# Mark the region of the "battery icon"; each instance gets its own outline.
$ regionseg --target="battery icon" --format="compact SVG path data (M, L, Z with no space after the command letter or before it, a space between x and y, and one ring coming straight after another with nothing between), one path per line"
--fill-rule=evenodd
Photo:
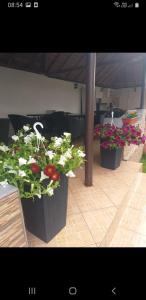
M38 6L38 2L34 2L34 8L37 8Z
M135 3L135 8L139 8L139 3Z
M31 2L26 2L25 5L25 7L31 7Z

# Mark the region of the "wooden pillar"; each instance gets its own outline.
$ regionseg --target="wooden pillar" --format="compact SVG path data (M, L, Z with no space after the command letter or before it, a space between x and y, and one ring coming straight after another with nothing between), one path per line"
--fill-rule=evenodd
M92 186L93 166L93 138L94 118L94 110L95 90L95 83L96 63L96 53L88 53L87 56L87 71L86 90L86 114L85 118L86 122L85 144L86 159L85 166L85 185L88 186Z
M146 74L146 59L144 59L143 62L143 69L142 80L141 93L141 97L140 108L142 109L146 108L144 106L145 98L144 100L145 96L145 88Z

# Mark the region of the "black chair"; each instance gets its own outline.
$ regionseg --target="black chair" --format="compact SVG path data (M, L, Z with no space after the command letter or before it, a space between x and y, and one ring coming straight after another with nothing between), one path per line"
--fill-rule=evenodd
M0 142L2 142L6 144L7 145L8 145L9 137L9 119L7 118L4 118L0 119Z
M74 139L84 136L85 130L85 117L81 115L77 116L78 115L68 115L67 120L67 131L71 133L72 137L72 139Z
M34 123L38 121L37 120L35 117L30 117L21 115L9 114L8 116L10 120L12 125L15 132L16 134L18 131L18 130L22 129L23 126L28 124L32 126L33 126Z
M46 116L45 119L46 124L45 128L46 132L47 133L51 136L58 136L62 135L64 131L68 131L66 130L67 128L66 121L66 117L64 113L65 112L59 111L57 112L55 112Z

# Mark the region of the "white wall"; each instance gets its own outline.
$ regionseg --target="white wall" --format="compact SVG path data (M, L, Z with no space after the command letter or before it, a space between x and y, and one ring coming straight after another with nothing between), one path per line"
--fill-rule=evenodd
M74 89L74 84L66 81L48 78L42 75L17 70L0 67L0 116L6 115L10 113L22 114L35 113L44 113L48 110L59 110L66 111L74 113L80 113L80 109L81 89L81 85L78 85L78 89ZM96 87L96 98L101 98L103 102L107 102L115 101L116 105L123 109L133 109L140 106L140 102L141 88L136 88L136 92L134 88L116 89L108 89L104 88ZM82 85L83 107L83 112L85 112L85 87L86 86ZM145 109L146 107L146 91L145 93ZM94 110L96 110L96 100L94 106Z
M105 89L104 88L102 92L100 87L96 87L95 90L95 96L94 109L95 112L96 108L96 100L97 98L101 98L103 101L103 96L104 90L107 90ZM85 85L82 85L82 92L83 106L83 113L85 113L85 102L86 92Z
M6 115L10 113L20 114L37 113L43 113L50 109L51 110L58 110L70 112L75 113L80 113L80 93L79 89L74 89L74 84L69 82L53 79L48 78L42 75L11 69L0 67L0 115Z
M141 87L136 87L138 88L129 88L117 89L111 90L110 95L110 96L112 102L112 98L117 100L118 105L121 109L125 109L125 110L129 109L133 109L138 108L140 107L141 91ZM145 109L146 107L146 90L145 92Z

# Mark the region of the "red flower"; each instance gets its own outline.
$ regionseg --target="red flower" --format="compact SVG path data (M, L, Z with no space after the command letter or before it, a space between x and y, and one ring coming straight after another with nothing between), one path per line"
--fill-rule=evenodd
M107 149L109 145L108 141L105 141L101 143L101 147L105 149Z
M106 136L112 136L113 135L113 131L112 130L108 130L106 134L108 135Z
M121 137L117 136L116 135L115 140L119 141L117 140L120 140L120 138Z
M49 177L51 177L56 170L55 166L50 164L46 166L44 170L44 174Z
M40 168L38 164L34 163L33 162L30 166L32 172L36 174L40 172Z
M49 177L54 181L56 181L60 180L60 174L56 171Z

